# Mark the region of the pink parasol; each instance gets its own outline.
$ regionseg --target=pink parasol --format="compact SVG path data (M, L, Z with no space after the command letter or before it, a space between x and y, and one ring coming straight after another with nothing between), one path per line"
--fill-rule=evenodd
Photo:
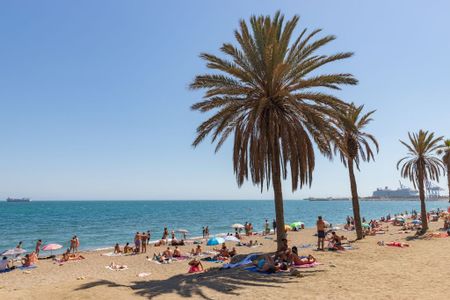
M63 245L55 244L49 244L44 246L43 245L42 250L46 251L50 251L57 250L63 247L61 246Z
M43 245L42 250L47 251L51 251L51 255L53 255L52 251L54 250L58 250L58 249L62 248L62 245L56 244L48 244L44 246Z

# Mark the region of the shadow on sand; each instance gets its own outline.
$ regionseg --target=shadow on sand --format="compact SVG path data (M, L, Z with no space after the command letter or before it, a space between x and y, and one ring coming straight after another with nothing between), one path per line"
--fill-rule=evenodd
M275 289L282 288L284 284L301 279L289 275L289 273L280 273L269 275L251 272L240 269L224 270L215 269L199 274L179 274L164 280L135 281L128 285L117 284L111 281L104 280L100 280L84 284L75 290L83 290L93 288L98 286L117 287L128 287L135 291L136 294L144 297L151 298L162 295L175 294L182 297L193 297L207 299L214 299L205 295L204 291L208 290L225 295L232 296L240 296L239 291L251 286L256 287L271 287ZM306 270L301 272L302 276L312 276L319 272L323 272L323 270Z

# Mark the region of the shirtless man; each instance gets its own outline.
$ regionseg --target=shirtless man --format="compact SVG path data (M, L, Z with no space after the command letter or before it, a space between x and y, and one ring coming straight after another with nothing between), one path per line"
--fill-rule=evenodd
M173 251L169 248L171 247L167 247L167 249L162 253L165 258L169 259L173 258Z
M178 247L179 246L176 246L173 252L173 257L181 257L181 252Z
M138 253L141 251L141 236L139 232L136 232L134 239L135 247L135 252Z
M322 218L322 216L318 216L318 219L316 224L317 228L317 232L318 240L317 250L324 250L325 229L325 224Z
M74 241L75 245L74 243L75 249L74 247L74 252L78 252L78 247L79 249L80 243L79 238L76 236L74 236Z
M191 251L191 255L192 255L196 256L201 254L202 253L202 249L200 245L197 245L196 249L194 250L193 248Z
M148 237L146 233L144 232L142 232L141 239L141 253L146 253L147 251Z

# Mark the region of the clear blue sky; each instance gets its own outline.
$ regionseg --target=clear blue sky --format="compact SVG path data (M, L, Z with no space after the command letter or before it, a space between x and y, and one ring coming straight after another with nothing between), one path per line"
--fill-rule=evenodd
M271 191L263 193L249 182L238 189L232 169L230 143L218 155L208 142L194 150L191 146L196 126L206 117L188 108L202 96L187 89L195 74L205 72L204 65L197 55L203 51L216 53L223 42L233 42L233 32L240 18L247 18L252 14L271 14L279 9L289 17L296 13L302 17L298 28L324 28L324 33L337 35L338 39L324 50L328 53L339 51L355 51L355 58L335 65L336 70L353 73L360 81L359 86L346 88L337 95L376 110L375 121L368 129L378 137L381 147L375 163L364 164L357 176L361 195L367 195L380 186L397 186L400 176L394 164L406 152L397 140L406 138L407 132L425 128L450 137L450 100L449 96L450 64L450 1L229 1L42 1L1 1L0 10L0 198L25 196L40 199L272 199ZM331 162L319 156L312 186L291 194L289 182L284 185L285 198L296 199L311 196L349 196L347 172L338 161Z

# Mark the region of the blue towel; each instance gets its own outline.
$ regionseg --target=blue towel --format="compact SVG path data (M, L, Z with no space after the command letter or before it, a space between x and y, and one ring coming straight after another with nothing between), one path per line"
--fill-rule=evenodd
M17 269L24 270L28 270L37 268L37 266L33 265L32 266L28 266L28 267L23 266L17 267Z

